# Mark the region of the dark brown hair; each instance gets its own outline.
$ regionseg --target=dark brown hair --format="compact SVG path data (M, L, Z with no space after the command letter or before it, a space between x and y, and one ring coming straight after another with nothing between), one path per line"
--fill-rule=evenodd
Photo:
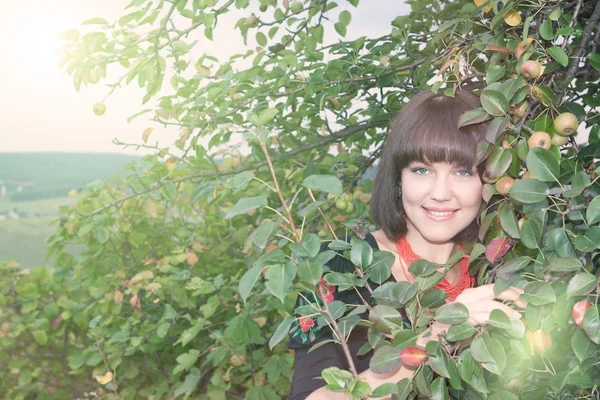
M371 204L371 215L376 224L380 226L390 240L395 241L407 233L407 227L403 217L404 213L401 199L398 192L401 182L401 171L414 161L430 163L448 162L466 169L472 169L476 162L475 148L477 141L485 135L485 124L477 124L458 128L458 120L463 113L481 106L477 96L469 92L458 90L453 98L428 91L417 93L393 119L383 148L373 189ZM475 240L479 229L479 225L476 218L469 226L455 236L452 240L463 242ZM480 178L483 172L483 163L478 169Z

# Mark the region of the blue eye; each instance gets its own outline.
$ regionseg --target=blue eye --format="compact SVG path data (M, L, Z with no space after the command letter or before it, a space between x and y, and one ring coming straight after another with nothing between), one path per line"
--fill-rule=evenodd
M467 170L462 170L458 171L459 172L457 173L461 176L465 177L472 176L472 172Z
M412 171L412 172L417 174L418 175L425 175L423 174L429 171L425 168L421 167L419 168L414 168ZM424 173L419 172L421 171L424 171Z

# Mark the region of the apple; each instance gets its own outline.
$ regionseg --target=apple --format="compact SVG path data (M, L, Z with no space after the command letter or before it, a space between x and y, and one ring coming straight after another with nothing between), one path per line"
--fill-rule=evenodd
M482 175L482 180L486 183L495 183L501 178L499 177L490 177L486 170L484 171Z
M572 307L572 316L573 320L578 326L583 327L583 320L585 312L588 309L593 305L586 299L578 302Z
M554 120L553 126L554 126L555 133L561 136L569 136L575 134L579 123L576 116L574 114L567 112L558 115Z
M254 15L256 14L251 14L246 20L246 26L249 27L256 27L258 24L258 18Z
M525 114L529 106L528 102L526 101L522 101L522 102L516 105L509 108L509 113L514 116L520 118L522 118Z
M106 107L104 103L100 102L96 103L95 103L93 107L93 111L96 115L100 116L104 114L106 110Z
M556 134L554 134L551 140L552 144L558 147L559 147L567 143L568 141L568 136L563 136Z
M532 174L529 170L526 170L522 176L521 179L535 179Z
M503 195L507 195L515 181L512 177L507 176L503 176L496 182L495 186L497 193Z
M546 350L550 348L552 344L551 338L546 334L540 330L533 331L535 332L527 331L526 334L526 339L528 340L531 347L531 353L534 354L534 350L543 355L546 351Z
M290 10L295 13L300 12L303 8L303 6L301 2L299 1L294 1L290 6Z
M335 203L335 207L339 210L342 211L346 210L348 206L348 202L344 199L342 198L338 198Z
M538 131L533 133L530 137L527 142L529 148L540 147L549 150L552 144L552 140L549 134L542 131Z
M537 79L542 73L542 65L537 61L529 60L524 62L521 66L520 71L521 75L527 79Z
M421 349L414 346L410 346L403 349L400 353L400 359L405 365L413 367L417 367L421 365L426 361L428 357L426 353Z

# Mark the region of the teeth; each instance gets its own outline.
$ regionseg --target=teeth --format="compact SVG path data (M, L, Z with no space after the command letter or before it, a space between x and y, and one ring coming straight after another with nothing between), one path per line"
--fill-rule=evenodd
M429 213L435 216L447 216L453 214L453 211L449 212L440 212L427 210Z

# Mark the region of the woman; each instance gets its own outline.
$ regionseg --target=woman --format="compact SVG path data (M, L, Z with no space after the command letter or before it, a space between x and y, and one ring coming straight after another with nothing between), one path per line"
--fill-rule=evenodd
M485 127L480 124L458 128L459 117L465 112L481 106L478 97L470 93L458 91L454 98L427 92L418 93L410 100L394 120L384 146L372 194L371 209L372 218L381 228L364 238L373 248L393 253L396 257L390 281L414 281L415 277L408 272L408 267L414 259L422 258L435 263L445 264L453 252L459 248L464 251L461 243L475 240L479 227L477 219L482 203L482 169L476 166L475 147L478 140L485 135ZM296 363L289 399L346 399L346 395L325 391L323 379L319 379L322 370L331 366L349 369L341 345L329 342L311 353L307 352L314 344L332 337L328 327L319 327L310 319L300 318L290 331L290 348L295 350ZM509 288L495 297L492 284L475 288L474 279L468 273L468 257L466 256L448 271L445 278L436 288L446 291L449 300L463 303L469 311L469 321L475 325L481 325L487 321L492 310L500 309L512 318L520 318L520 314L497 300L514 301L520 308L526 305L520 298L521 289ZM349 339L348 343L357 371L373 388L387 382L397 382L414 374L414 369L403 366L390 376L375 375L368 369L371 352L362 357L356 355L361 345L367 341L367 330L363 327L356 327ZM324 286L328 302L337 299L349 303L360 304L360 297L353 291L337 292L334 287ZM417 346L424 346L429 340L438 340L448 329L447 325L435 322L418 339ZM327 264L333 272L354 272L351 262L338 255ZM359 291L362 297L373 303L367 291ZM304 294L299 300L299 305L307 301ZM405 324L411 325L404 314Z

